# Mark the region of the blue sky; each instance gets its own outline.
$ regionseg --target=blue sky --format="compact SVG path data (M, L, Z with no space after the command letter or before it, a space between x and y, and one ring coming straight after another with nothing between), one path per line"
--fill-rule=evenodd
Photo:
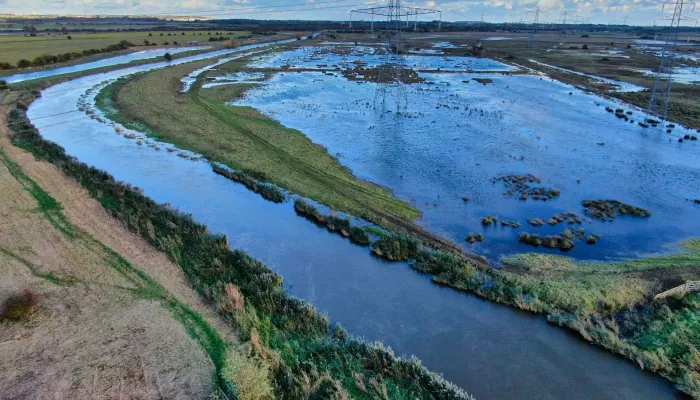
M315 19L348 20L350 9L381 5L381 0L174 0L0 0L0 13L47 14L156 14L196 15L225 18L292 19ZM572 22L577 18L586 19L593 23L623 23L626 15L629 24L651 25L661 13L663 0L485 0L441 1L430 0L426 1L404 1L404 5L439 9L443 11L443 20L479 20L483 17L486 22L514 22L534 20L534 10L538 7L543 10L540 19L561 22L566 14L567 21ZM688 21L683 25L695 25L696 21ZM657 20L658 25L667 24L667 21ZM687 15L698 18L697 12Z

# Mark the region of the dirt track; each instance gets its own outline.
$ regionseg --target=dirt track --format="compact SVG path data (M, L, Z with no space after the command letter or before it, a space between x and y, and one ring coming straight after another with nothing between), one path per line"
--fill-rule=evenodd
M167 290L168 294L198 313L228 342L236 341L235 333L208 308L188 285L180 269L162 253L157 251L114 219L74 181L65 177L53 165L35 160L34 156L10 144L6 122L9 99L0 93L2 104L0 108L0 304L11 295L28 288L40 295L39 309L25 322L0 322L0 384L3 389L2 398L189 398L207 398L213 391L215 368L210 358L197 341L190 337L186 329L162 303L134 295L135 282L132 276L119 272L106 248L113 250ZM63 207L59 212L77 234L73 238L52 224L28 186L32 180ZM17 177L17 166L30 180Z

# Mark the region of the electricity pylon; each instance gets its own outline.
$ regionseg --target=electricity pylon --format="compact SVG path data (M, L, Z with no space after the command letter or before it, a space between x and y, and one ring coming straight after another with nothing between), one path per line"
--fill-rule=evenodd
M673 12L658 18L657 19L670 21L661 56L661 60L656 74L649 104L647 110L648 114L660 118L663 124L667 120L672 81L676 59L677 45L681 21L690 19L682 15L685 8L691 7L694 12L695 3L687 0L678 0L674 3L665 3L662 8L662 14L665 10L666 5L673 5Z
M403 54L405 45L402 39L402 17L408 23L411 16L415 17L414 24L414 31L417 27L417 15L442 13L438 10L412 7L405 7L400 4L400 0L388 0L388 6L352 10L351 13L370 14L374 19L374 15L386 17L386 41L381 63L378 67L377 86L375 94L375 108L378 102L385 108L388 99L393 98L396 104L397 111L406 107L407 99L404 83L406 79L406 63Z

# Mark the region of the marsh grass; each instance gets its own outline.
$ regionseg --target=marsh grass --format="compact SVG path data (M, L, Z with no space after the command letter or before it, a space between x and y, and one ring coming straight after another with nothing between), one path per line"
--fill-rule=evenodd
M403 261L415 258L419 253L423 246L420 241L404 233L393 233L377 239L371 246L373 253L378 256L393 261Z
M281 203L286 201L286 196L282 190L273 184L266 182L261 182L261 180L265 178L264 174L254 172L249 170L245 171L234 171L220 166L214 163L211 164L213 172L226 177L236 182L242 183L245 186L252 191L259 194L264 198L275 203Z

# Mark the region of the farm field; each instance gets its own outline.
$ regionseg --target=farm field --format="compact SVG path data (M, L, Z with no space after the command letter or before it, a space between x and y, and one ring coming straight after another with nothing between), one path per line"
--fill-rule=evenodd
M32 60L36 57L43 55L57 55L70 52L79 52L92 49L101 49L111 45L115 45L124 40L139 46L144 45L145 40L162 47L166 42L172 46L176 40L180 46L190 41L196 41L204 44L208 43L209 37L217 37L221 36L235 38L249 35L249 32L239 31L214 31L188 31L182 36L183 31L108 32L94 33L71 33L66 35L55 33L48 35L39 32L36 37L29 37L22 34L0 36L0 62L7 62L14 65L21 59ZM71 40L66 39L71 36Z

